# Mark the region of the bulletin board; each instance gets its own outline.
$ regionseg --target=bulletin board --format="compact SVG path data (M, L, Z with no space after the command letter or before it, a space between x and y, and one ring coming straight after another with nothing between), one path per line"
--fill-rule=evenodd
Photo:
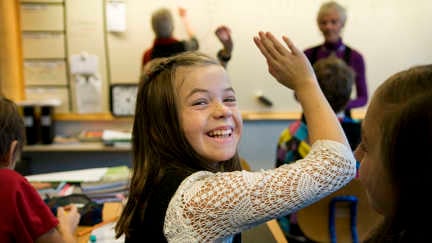
M270 31L279 37L283 34L288 35L301 50L322 43L323 39L316 23L316 15L322 2L318 0L301 1L289 0L271 0L267 1L257 0L240 1L224 0L185 0L181 1L169 0L154 1L150 0L119 0L126 5L126 30L122 32L107 32L107 53L109 61L109 75L112 83L129 83L138 81L142 52L152 44L154 37L150 23L151 12L162 6L172 9L176 23L174 36L180 39L186 38L186 32L177 14L177 7L181 6L187 9L190 22L196 33L202 52L215 56L221 45L213 33L217 26L224 24L231 28L234 45L233 55L227 69L239 100L240 110L245 111L295 112L301 110L291 91L278 84L268 73L265 61L252 40L259 30ZM344 42L363 54L366 64L366 75L369 93L372 94L379 84L394 73L415 65L432 63L432 29L430 25L432 21L432 3L428 0L418 0L414 2L402 0L342 0L338 1L347 9L347 21L342 35ZM256 96L257 92L261 92L275 104L269 108L257 101Z

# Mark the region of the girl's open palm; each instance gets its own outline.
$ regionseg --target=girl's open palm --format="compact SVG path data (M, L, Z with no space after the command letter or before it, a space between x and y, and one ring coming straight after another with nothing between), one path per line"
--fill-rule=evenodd
M284 47L270 32L259 32L259 37L254 37L254 41L257 46L266 59L267 61L269 72L275 78L283 85L296 91L297 90L309 82L317 82L311 65L306 57L291 41L288 37L284 36L282 37L288 48Z

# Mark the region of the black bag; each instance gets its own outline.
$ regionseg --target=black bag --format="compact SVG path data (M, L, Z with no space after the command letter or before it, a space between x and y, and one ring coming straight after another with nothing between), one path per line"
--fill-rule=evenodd
M98 223L102 222L102 216L103 204L99 204L95 202L91 201L91 200L87 195L83 194L71 194L71 195L59 197L56 197L45 199L45 202L51 210L56 217L57 215L57 208L71 204L75 204L76 205L81 216L79 224L81 226L92 226Z

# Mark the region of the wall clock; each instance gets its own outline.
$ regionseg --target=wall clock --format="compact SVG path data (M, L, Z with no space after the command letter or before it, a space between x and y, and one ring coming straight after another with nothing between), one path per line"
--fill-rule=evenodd
M138 84L114 84L110 86L110 103L111 113L115 116L133 116L135 111L136 98L138 89Z

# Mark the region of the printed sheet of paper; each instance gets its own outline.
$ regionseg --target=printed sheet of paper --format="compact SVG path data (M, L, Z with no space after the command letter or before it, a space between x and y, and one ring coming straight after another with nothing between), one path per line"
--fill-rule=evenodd
M30 60L26 60L24 63L24 73L25 81L27 85L67 85L66 68L66 64L64 60L52 60L54 61L46 60L36 60L38 61Z
M122 2L107 2L106 7L106 12L107 30L111 32L125 32L126 30L126 4Z
M70 72L73 74L83 74L88 75L97 74L98 72L98 57L95 55L90 55L84 52L80 54L75 54L70 56Z
M76 88L76 92L77 112L82 114L83 113L97 113L102 112L102 97L101 93L102 86L102 82L98 75L89 75L91 76L83 75L75 75Z
M46 173L26 176L27 180L31 182L59 182L63 181L72 182L88 182L97 181L101 180L103 176L104 176L108 169L106 166L102 168L95 168L79 170L73 170L60 172Z

